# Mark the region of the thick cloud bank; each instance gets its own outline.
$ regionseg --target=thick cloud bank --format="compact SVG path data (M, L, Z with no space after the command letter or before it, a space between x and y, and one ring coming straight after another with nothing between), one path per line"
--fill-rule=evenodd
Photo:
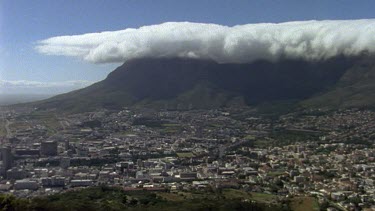
M260 59L275 61L281 57L311 60L327 59L339 55L356 55L364 51L375 53L375 19L367 19L365 20L321 21L308 21L290 22L275 24L270 23L239 25L231 27L213 24L182 22L170 22L157 25L146 26L135 29L131 28L119 31L84 34L80 35L52 37L38 42L36 49L41 53L49 55L58 55L78 57L93 63L100 63L123 62L134 58L151 57L155 58L168 57L183 57L209 59L222 63L245 63Z

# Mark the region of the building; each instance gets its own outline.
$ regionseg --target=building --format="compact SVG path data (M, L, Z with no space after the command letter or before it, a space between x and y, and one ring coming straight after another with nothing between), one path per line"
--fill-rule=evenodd
M93 185L93 181L91 180L71 180L70 184L72 188L73 187L86 187L91 186Z
M71 159L68 157L62 157L60 160L60 166L61 168L66 169L70 167Z
M63 177L59 177L55 176L53 177L49 177L43 178L42 177L41 182L43 186L44 187L64 187L65 185L65 178Z
M2 157L3 168L5 171L11 168L13 163L13 156L11 152L11 148L9 147L5 147L1 148L1 159Z
M18 156L27 156L38 157L40 154L40 150L36 149L16 149L15 151L15 155Z
M39 188L39 184L35 181L27 179L23 179L25 180L17 180L14 184L14 189L17 190L37 190Z
M13 179L16 180L20 180L26 178L27 174L23 169L20 169L15 167L11 169L9 169L6 173L6 178L9 180Z
M57 156L58 152L58 145L56 141L46 141L41 143L40 152L41 156Z

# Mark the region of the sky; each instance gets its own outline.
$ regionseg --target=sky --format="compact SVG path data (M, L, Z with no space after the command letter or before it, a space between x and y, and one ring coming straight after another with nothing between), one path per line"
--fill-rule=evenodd
M109 72L121 64L117 59L113 63L89 62L83 58L58 55L47 55L35 49L40 42L52 37L83 34L107 31L114 31L151 25L155 25L167 22L178 22L185 21L199 23L211 23L226 26L231 26L256 23L279 23L291 21L320 20L339 20L370 19L374 18L375 1L331 0L264 0L260 1L202 0L179 1L173 0L83 0L0 0L0 94L15 92L25 93L34 91L40 93L46 92L59 93L82 87L105 78Z

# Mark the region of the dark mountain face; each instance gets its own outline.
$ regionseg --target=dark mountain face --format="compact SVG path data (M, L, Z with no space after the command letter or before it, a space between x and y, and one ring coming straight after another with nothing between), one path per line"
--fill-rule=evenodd
M40 108L60 108L68 110L90 110L102 107L117 108L123 106L147 106L147 105L171 108L175 107L188 108L209 108L229 105L234 102L240 102L246 104L255 104L283 100L302 100L326 91L335 86L343 75L358 62L359 58L352 58L338 57L330 60L315 62L309 62L297 60L283 60L276 62L259 61L249 64L219 64L213 61L177 58L171 59L138 59L127 62L110 73L106 79L87 88L55 97L37 104Z
M107 86L111 86L115 89L120 89L129 91L138 100L149 98L154 100L171 98L176 97L180 94L189 90L199 83L208 83L220 91L226 91L235 95L244 96L248 103L257 103L263 101L305 98L334 84L351 64L351 62L343 58L338 58L320 63L312 63L300 61L283 61L275 63L261 61L250 64L220 64L210 61L179 59L144 59L131 61L118 68L110 74L104 82Z
M325 92L308 99L302 102L302 105L306 107L316 107L332 109L339 108L375 108L375 57L364 57L355 62L350 68L348 68L333 88Z

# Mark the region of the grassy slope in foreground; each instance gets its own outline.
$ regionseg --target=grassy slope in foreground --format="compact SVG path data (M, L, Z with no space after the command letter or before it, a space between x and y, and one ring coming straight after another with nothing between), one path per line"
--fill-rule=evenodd
M178 193L156 192L147 192L143 191L137 192L126 192L119 188L97 187L93 187L49 196L30 199L19 199L9 195L0 195L0 208L6 210L71 210L83 210L87 211L94 210L162 210L255 210L287 210L287 207L275 204L273 200L269 204L267 201L263 202L263 199L273 199L276 197L271 195L263 196L255 195L253 198L252 194L237 190L232 190L220 192L184 192Z

